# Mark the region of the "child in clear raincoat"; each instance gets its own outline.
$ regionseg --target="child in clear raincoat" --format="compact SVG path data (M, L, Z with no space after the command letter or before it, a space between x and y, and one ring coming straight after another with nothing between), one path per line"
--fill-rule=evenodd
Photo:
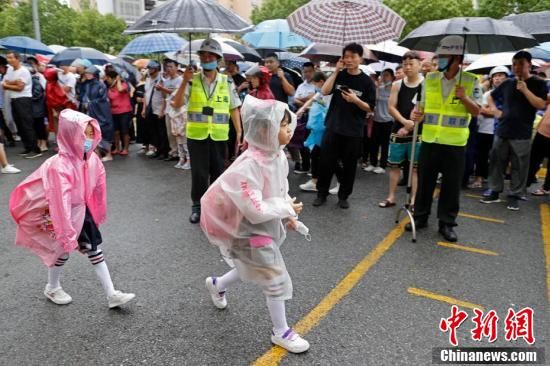
M285 312L285 301L292 298L292 283L283 259L280 248L286 237L286 228L298 229L297 215L302 211L302 204L294 202L288 194L288 162L283 149L290 140L296 124L296 116L289 111L287 104L272 100L261 100L248 95L244 101L241 112L248 149L212 184L201 200L202 212L200 221L202 229L210 242L226 250L230 255L235 267L221 277L207 277L206 286L216 307L223 310L227 305L225 291L240 280L260 285L266 297L267 305L273 325L272 342L294 353L306 352L310 344L288 327Z
M179 162L174 167L177 169L190 170L191 166L190 157L187 145L186 129L187 115L187 109L185 105L179 108L174 107L171 101L176 92L174 92L166 98L166 114L170 119L171 130L170 132L174 137L175 135L178 148Z
M102 137L98 121L75 110L65 109L60 114L57 138L59 153L46 161L33 173L15 188L10 197L9 210L17 225L16 238L16 245L28 248L39 257L48 268L48 281L43 294L55 304L62 305L69 304L73 299L61 288L60 279L63 266L69 258L69 253L77 250L88 256L105 291L108 301L109 308L117 307L133 299L135 295L115 290L102 251L98 246L103 242L98 226L106 220L106 179L104 165L93 151L100 142Z

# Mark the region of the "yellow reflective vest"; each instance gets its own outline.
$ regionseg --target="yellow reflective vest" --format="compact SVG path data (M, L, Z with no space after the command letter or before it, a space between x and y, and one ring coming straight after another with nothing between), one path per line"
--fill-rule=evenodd
M441 72L431 72L426 75L425 84L425 89L424 124L422 132L422 142L435 143L444 145L461 146L466 146L469 134L469 124L471 117L463 103L455 97L455 88L453 87L446 100L443 100L443 95L441 83L441 79L443 76ZM462 77L461 84L465 89L466 96L471 96L477 79L475 75L467 72L462 72ZM460 77L457 73L456 80Z
M215 88L212 94L208 95L208 88L203 85L202 78L200 73L196 73L193 78L190 88L187 110L187 119L186 130L187 138L197 140L203 140L209 137L215 141L227 141L229 137L230 97L230 91L227 76L219 73L217 75Z

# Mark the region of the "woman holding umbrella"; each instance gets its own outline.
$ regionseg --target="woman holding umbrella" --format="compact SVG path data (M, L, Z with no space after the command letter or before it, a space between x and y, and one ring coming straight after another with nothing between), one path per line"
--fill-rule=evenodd
M113 141L113 123L106 85L99 78L100 70L94 66L91 66L86 69L84 76L87 81L83 87L83 94L81 97L83 110L91 117L97 120L100 126L102 137L99 147L104 156L101 160L105 162L113 160L111 149Z

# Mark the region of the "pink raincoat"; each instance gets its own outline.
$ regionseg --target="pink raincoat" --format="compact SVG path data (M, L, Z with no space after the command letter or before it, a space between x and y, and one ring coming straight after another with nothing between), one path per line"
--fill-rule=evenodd
M99 226L106 220L106 179L104 165L93 151L102 139L98 121L84 114L67 108L60 114L57 138L59 153L46 161L33 173L15 188L10 197L9 208L12 216L17 224L16 245L26 247L39 256L46 266L53 266L57 258L78 248L78 238L82 229L87 205L95 223ZM93 126L94 132L93 148L84 156L85 129L89 122Z

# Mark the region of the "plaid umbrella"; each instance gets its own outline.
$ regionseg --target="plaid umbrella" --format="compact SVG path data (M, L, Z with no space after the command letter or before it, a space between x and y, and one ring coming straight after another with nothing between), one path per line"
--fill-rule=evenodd
M377 0L314 0L297 9L288 18L290 28L296 33L314 42L342 46L351 42L356 42L362 44L374 44L399 37L405 24L405 20L392 10Z
M276 52L277 55L279 60L282 67L284 67L292 69L297 69L301 70L303 68L303 64L310 61L309 59L301 57L297 54L289 52Z
M146 54L161 53L180 50L187 42L182 38L175 34L171 33L154 33L152 34L148 34L137 37L131 41L124 47L120 53L124 55L129 54Z

